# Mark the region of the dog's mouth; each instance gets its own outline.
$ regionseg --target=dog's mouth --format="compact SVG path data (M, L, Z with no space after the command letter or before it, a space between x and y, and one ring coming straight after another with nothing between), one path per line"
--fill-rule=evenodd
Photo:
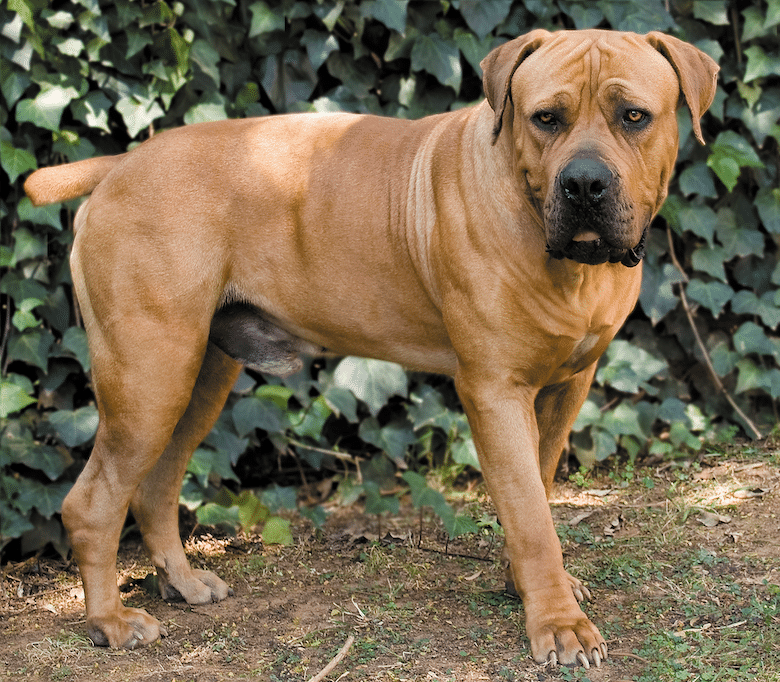
M619 247L612 244L607 240L593 232L582 233L573 238L562 248L551 248L548 243L546 250L548 254L555 259L569 259L579 263L590 265L597 265L605 263L620 263L627 267L634 267L641 261L645 254L645 243L647 232L646 227L639 242L632 248Z

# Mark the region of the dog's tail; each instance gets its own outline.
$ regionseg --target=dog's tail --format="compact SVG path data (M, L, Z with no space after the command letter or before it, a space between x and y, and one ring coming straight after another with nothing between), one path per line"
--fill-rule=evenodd
M35 206L39 206L68 200L83 196L92 192L125 155L121 155L100 157L57 166L44 168L37 170L29 176L24 185L25 192Z

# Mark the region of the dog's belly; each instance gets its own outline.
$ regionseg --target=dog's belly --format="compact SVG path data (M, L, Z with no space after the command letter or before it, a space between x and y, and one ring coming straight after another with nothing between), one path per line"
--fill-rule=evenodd
M387 338L360 335L344 336L340 333L330 334L303 329L290 331L258 307L247 303L230 303L220 308L212 320L209 339L229 356L247 366L277 376L287 376L301 369L303 364L300 356L335 356L354 355L396 362L408 368L434 373L454 375L457 357L449 344L432 342L430 338L423 336L416 340L394 338L391 333Z

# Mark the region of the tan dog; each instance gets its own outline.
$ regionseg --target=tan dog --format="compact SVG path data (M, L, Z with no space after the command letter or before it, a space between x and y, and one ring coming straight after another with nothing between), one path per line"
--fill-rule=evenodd
M594 30L553 33L538 30L502 45L482 62L487 100L474 107L413 122L347 114L295 115L199 124L159 134L127 154L39 170L28 179L25 189L36 205L92 194L76 214L72 274L89 340L100 423L92 456L62 508L85 588L88 632L94 643L126 648L155 641L163 629L147 612L122 606L114 575L118 538L129 506L139 524L165 598L179 594L192 604L224 599L230 591L221 578L189 567L177 530L178 492L189 456L216 420L243 362L280 375L298 369L300 352L371 356L429 372L452 374L470 422L486 481L505 529L513 582L524 602L533 659L599 665L607 655L605 641L576 603L588 591L566 572L546 497L571 426L588 391L598 359L635 304L639 292L643 244L650 222L665 198L678 147L676 110L682 101L690 108L695 135L702 140L699 119L714 97L717 65L696 48L661 34L638 35Z

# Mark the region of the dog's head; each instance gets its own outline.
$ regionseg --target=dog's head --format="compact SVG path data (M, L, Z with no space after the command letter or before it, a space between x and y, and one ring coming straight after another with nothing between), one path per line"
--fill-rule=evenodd
M503 134L513 141L516 178L543 220L548 251L553 258L568 258L588 265L612 262L634 267L644 255L644 240L650 223L664 201L678 148L676 111L683 102L690 108L695 136L703 143L699 120L714 99L718 65L698 48L658 32L643 35L598 30L550 32L537 30L494 49L482 62L484 90L494 114L493 143Z

